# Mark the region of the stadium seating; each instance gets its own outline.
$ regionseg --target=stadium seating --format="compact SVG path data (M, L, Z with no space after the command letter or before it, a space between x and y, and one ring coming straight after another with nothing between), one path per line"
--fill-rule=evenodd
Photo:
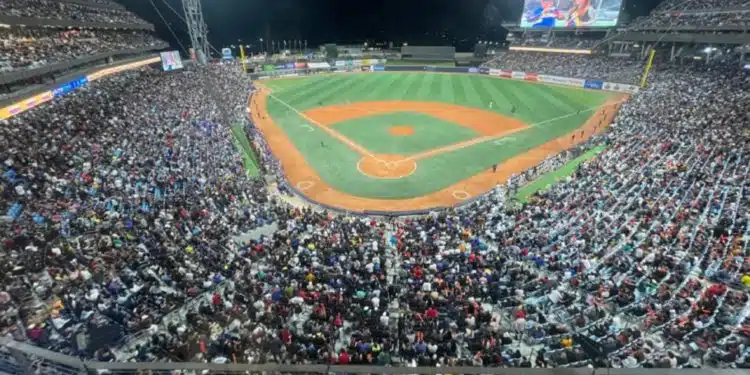
M662 3L648 16L636 19L628 27L632 30L699 30L742 31L747 29L750 24L750 2L741 0L734 1L666 1Z
M99 360L313 363L444 366L455 365L527 367L748 367L750 355L739 350L748 339L750 299L749 196L750 152L746 140L750 98L750 82L735 66L659 66L652 74L650 86L623 105L609 130L571 151L554 156L464 208L396 220L354 216L291 205L285 197L282 168L246 116L247 97L236 88L255 89L238 65L227 63L164 73L149 67L108 76L63 97L0 122L0 225L0 328L6 335L66 354ZM24 35L36 43L63 47L17 55L15 28L3 34L4 52L14 69L101 50L154 42L146 33L33 30ZM628 83L639 78L640 63L595 56L524 53L506 53L489 63L502 68ZM567 178L523 204L509 202L508 196L525 182L598 144L607 149ZM260 152L265 171L281 179L281 193L260 179L248 178L228 126L241 122Z
M69 3L51 0L4 0L0 5L0 15L19 17L71 20L86 22L117 23L124 24L146 24L146 22L132 13L124 10L89 7L81 4Z
M105 52L135 49L144 47L157 46L163 43L148 32L144 31L85 30L62 30L46 28L15 28L0 30L0 72L4 72L24 68L34 68L54 63L74 60L78 58Z

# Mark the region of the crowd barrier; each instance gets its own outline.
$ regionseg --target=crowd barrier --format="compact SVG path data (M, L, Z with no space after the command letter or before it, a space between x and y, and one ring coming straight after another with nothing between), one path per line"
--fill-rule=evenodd
M76 89L102 77L123 71L137 68L142 66L160 62L160 57L153 57L111 67L101 69L85 76L76 78L53 89L32 96L9 105L0 109L0 120L4 120L58 97L65 95Z

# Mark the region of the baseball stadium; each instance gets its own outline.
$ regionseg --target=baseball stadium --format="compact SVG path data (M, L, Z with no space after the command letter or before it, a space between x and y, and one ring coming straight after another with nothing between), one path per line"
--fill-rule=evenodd
M0 0L0 375L399 375L519 375L748 374L750 355L750 5L749 0L408 0L375 2L278 0Z
M609 125L621 103L627 99L627 94L574 88L536 82L538 76L529 74L519 81L484 75L459 74L430 72L389 72L387 66L384 72L323 75L265 80L250 103L252 117L280 161L290 185L312 202L353 212L407 213L455 206L482 195L511 177L539 164L547 158L583 142Z

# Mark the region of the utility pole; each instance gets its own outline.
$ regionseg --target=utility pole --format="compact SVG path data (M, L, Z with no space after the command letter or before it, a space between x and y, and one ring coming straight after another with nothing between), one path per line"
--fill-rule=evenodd
M208 30L203 16L201 0L182 0L182 3L185 15L186 24L191 41L192 47L195 50L198 57L198 61L202 64L206 64L209 57L210 57L209 44L207 37Z

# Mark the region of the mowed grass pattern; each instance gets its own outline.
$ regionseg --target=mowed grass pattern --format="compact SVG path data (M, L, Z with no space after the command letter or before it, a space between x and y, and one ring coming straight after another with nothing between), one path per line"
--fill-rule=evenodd
M267 110L275 122L289 137L320 176L337 190L358 196L387 199L400 199L421 196L441 189L489 168L493 165L574 130L583 124L593 113L587 110L600 106L610 97L610 93L572 89L496 78L482 75L425 73L384 73L336 74L265 81L265 85L273 90L273 96L269 98ZM391 180L375 179L363 175L355 168L360 156L350 148L319 129L308 130L316 127L298 113L312 108L340 104L382 100L402 100L443 102L491 111L516 118L528 124L529 128L516 133L501 142L489 141L470 147L420 160L416 172L405 178ZM321 148L321 142L326 144L327 148ZM353 139L356 135L346 134Z
M333 129L372 152L382 154L392 154L409 155L465 141L479 136L479 134L470 129L422 113L406 112L398 112L381 115L367 116L337 123L333 125ZM407 136L392 135L390 131L393 126L407 126L414 130L414 134Z

